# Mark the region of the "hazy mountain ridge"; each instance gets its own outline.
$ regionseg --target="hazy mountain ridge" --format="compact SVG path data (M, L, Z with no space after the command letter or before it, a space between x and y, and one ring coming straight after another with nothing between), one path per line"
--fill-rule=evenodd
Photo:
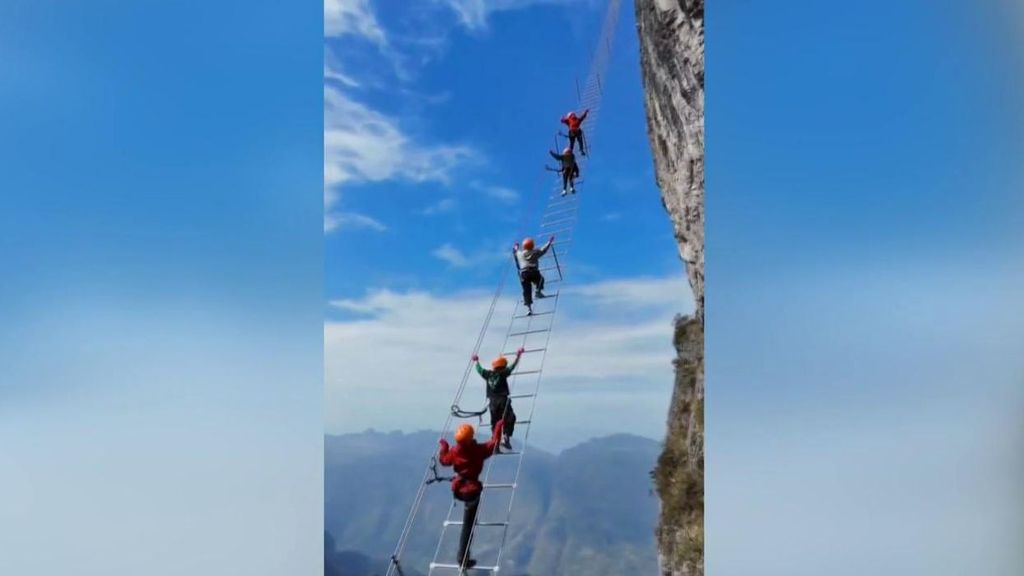
M654 440L623 434L584 442L557 455L530 446L519 479L501 568L505 573L518 576L555 574L601 576L653 573L657 570L656 529L658 503L652 492L650 473L662 448ZM437 432L385 433L371 432L325 437L325 528L333 538L335 549L325 548L325 570L329 563L337 576L370 576L383 573L420 482L428 456L437 447ZM411 576L411 569L423 569L433 556L441 524L452 501L446 482L429 486L403 558L403 569ZM494 558L497 533L485 534L478 530L474 553L483 564ZM507 513L507 503L496 496L483 502L480 520L492 520ZM446 544L454 545L458 528L450 528ZM503 473L500 462L491 471L495 475ZM368 561L371 571L363 571Z

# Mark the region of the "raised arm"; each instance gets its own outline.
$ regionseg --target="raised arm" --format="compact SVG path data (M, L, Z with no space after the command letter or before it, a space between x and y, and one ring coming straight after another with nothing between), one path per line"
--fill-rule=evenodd
M447 467L452 465L453 461L450 450L448 442L443 438L439 440L440 447L438 460L440 464Z
M549 150L549 154L555 159L560 161L562 160L562 156L553 151Z
M583 112L583 113L579 118L579 122L581 123L587 118L589 111L589 109L588 109Z
M518 364L522 355L524 352L524 348L520 347L517 351L517 353L513 362L508 368L508 373L510 374L514 371Z
M564 124L569 125L569 121L568 116L563 116L560 120L560 122Z
M474 353L470 359L475 363L475 367L478 374L486 378L485 370L479 362L479 356Z
M550 249L553 244L554 240L554 236L551 236L548 241L539 251L542 256Z

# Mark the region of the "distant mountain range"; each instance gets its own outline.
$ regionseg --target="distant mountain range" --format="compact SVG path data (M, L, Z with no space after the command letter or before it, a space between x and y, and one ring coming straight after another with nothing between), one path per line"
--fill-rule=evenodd
M611 576L657 574L656 526L659 502L652 492L651 473L662 447L654 440L623 434L588 441L555 455L528 447L511 511L510 526L501 562L502 572L511 576ZM430 454L437 448L438 432L382 433L372 432L325 437L325 576L383 576L417 490ZM434 555L443 522L453 502L447 482L429 486L401 561L406 576L422 576ZM494 564L501 528L478 527L473 552L482 565ZM503 521L509 513L508 495L490 490L481 505L479 521ZM514 475L515 457L492 458L491 482L510 482ZM439 559L448 562L454 561L458 526L448 528ZM461 520L461 503L451 518Z

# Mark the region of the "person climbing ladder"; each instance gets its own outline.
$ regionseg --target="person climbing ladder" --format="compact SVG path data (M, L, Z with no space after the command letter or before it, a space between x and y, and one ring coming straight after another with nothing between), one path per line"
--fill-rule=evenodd
M539 259L552 247L555 236L551 236L548 242L541 249L536 249L532 238L524 239L521 250L517 243L513 248L517 263L523 292L523 301L528 310L528 314L532 314L533 296L531 292L532 287L536 285L536 297L540 299L545 297L543 293L544 283L544 278L539 269Z
M512 449L510 438L513 434L516 417L509 398L510 393L508 378L513 372L518 364L521 357L524 352L524 348L520 347L517 351L515 359L510 366L503 354L494 359L491 364L491 370L484 369L479 362L478 354L473 354L472 359L478 373L486 382L486 393L489 405L491 427L495 427L499 422L503 422L502 446L508 450Z
M455 448L450 448L447 440L443 438L439 440L440 446L438 460L442 466L453 467L455 474L451 486L454 499L464 502L464 511L457 559L463 571L473 567L477 563L470 555L471 538L480 501L480 497L483 487L479 479L485 461L495 452L503 427L503 422L499 420L492 433L490 440L482 445L474 440L474 429L470 424L463 424L458 427L454 436L456 444Z
M569 149L574 151L577 139L580 145L580 151L583 156L587 156L587 150L581 125L589 113L589 108L578 117L574 111L571 111L561 118L561 122L568 126Z
M548 151L552 157L560 162L560 167L559 171L562 175L563 184L562 197L570 192L575 194L576 192L574 184L575 180L580 174L579 167L576 162L575 157L570 147L566 147L560 155L554 151Z

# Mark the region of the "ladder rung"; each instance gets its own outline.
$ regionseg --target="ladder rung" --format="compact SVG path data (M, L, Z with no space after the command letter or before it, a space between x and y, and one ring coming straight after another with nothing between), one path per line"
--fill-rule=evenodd
M563 218L540 223L541 228L555 224L566 222L574 221L576 217L572 216L574 217Z
M575 207L566 209L561 210L557 210L552 212L545 212L545 216L549 217L558 214L573 212L577 211L578 207Z
M559 200L563 198L571 198L577 196L578 192L576 193L569 193L564 196L562 196L560 191L553 195L548 197L548 199L553 201L555 200ZM577 180L577 183L581 183L581 180Z
M502 451L495 453L494 456L502 456L521 455L523 451L508 451L502 450Z
M561 267L557 266L553 266L551 267L539 269L539 272L547 272L561 269Z
M439 563L431 562L429 566L431 570L438 568L461 570L462 568L460 564L444 563ZM496 571L498 566L485 566L477 565L468 570L473 571L481 570L486 571Z
M567 200L559 200L548 204L547 208L564 205L571 204L575 204L575 197Z
M507 526L508 522L476 522L475 525L477 527L482 527L480 526L488 527ZM463 521L444 520L444 526L463 526Z
M525 314L512 317L515 319L530 318L540 316L549 315L554 313L552 310L547 312L543 312L530 314Z
M521 376L530 375L541 373L541 370L516 371L509 375L509 377Z
M524 354L534 353L539 352L545 351L547 348L537 348L533 349L528 349L524 350ZM510 352L506 352L502 355L509 356L513 356L517 354L517 351Z
M538 233L537 236L550 235L555 235L566 232L570 232L574 229L571 227L566 227L568 228L563 228L551 231L546 231L542 233Z
M485 489L513 489L518 485L515 483L493 483L491 484L484 484L483 487Z
M532 422L529 418L525 420L516 420L515 426L528 425ZM489 422L484 422L479 425L480 428L486 428L491 426Z
M521 336L530 334L547 332L551 329L549 328L542 329L532 330L514 333L509 333L509 337Z
M533 393L525 393L523 394L518 394L510 395L509 398L511 399L530 398L535 396L537 394Z

